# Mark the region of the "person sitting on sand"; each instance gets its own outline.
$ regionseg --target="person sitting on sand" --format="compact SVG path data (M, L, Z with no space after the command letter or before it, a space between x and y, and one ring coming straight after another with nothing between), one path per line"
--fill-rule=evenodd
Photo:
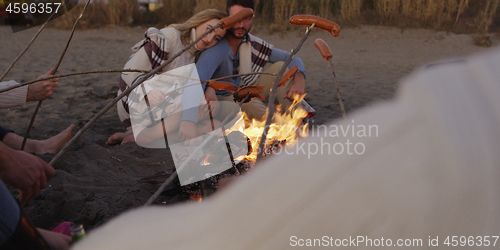
M29 222L22 211L22 207L12 196L8 190L4 185L4 182L9 185L18 188L20 193L19 202L23 204L38 193L40 189L44 188L49 180L54 176L56 170L41 159L29 153L13 149L0 142L0 202L1 206L0 213L0 249L48 249L43 247L47 245L52 249L69 249L71 238L63 234L52 232L37 228L36 230Z
M216 25L220 19L228 16L224 12L212 9L207 9L194 15L184 23L180 24L173 24L160 30L151 27L145 34L146 38L137 44L132 49L134 52L125 65L126 69L130 68L144 70L150 70L154 69L185 48L193 41L207 30ZM167 129L174 130L178 129L180 138L187 141L211 130L211 126L206 123L197 123L196 117L194 120L181 120L182 112L170 113L165 119L165 123L168 124ZM186 65L193 64L200 51L213 46L225 35L225 31L219 28L206 36L188 51L184 53L162 69L163 73ZM117 103L118 114L122 123L126 129L125 133L119 132L114 134L108 139L107 144L112 145L119 143L123 144L135 140L131 125L129 106L131 103L128 96ZM139 73L122 73L120 81L118 95L119 95L145 74ZM159 90L152 90L147 92L148 99L155 103L159 103L165 99L164 93ZM189 95L189 91L186 89L177 101L185 101L191 99ZM163 129L160 125L156 128L152 128L153 134L157 134L153 131L158 131L158 138L163 137Z
M200 79L207 80L233 75L258 72L262 72L267 63L273 63L264 72L277 74L291 53L275 48L270 44L263 40L248 33L253 25L253 17L236 24L228 30L228 34L218 44L202 53L196 65ZM286 86L278 88L276 100L281 104L283 112L292 104L293 97L297 95L303 95L305 90L305 69L303 61L297 56L291 60L289 67L298 66L298 71L293 80L288 82ZM275 77L276 76L256 75L249 75L224 80L232 83L239 87L250 86L262 86L266 87L262 93L267 100ZM249 118L262 119L267 109L266 104L258 98L254 98L241 106L241 110L245 112ZM227 0L226 10L229 15L233 15L239 11L247 8L254 9L254 0ZM218 98L219 101L233 101L233 96L226 91L217 91L217 97L208 95L213 93L207 91L206 98L211 99ZM221 104L220 112L217 118L222 119L230 112L231 108Z
M30 85L17 88L0 94L0 108L9 108L19 106L24 106L27 101L38 101L45 100L53 94L58 85L58 78L54 78L48 80L37 82ZM27 139L24 150L31 153L41 154L50 153L57 153L62 149L71 138L71 135L74 129L74 125L70 125L69 127L57 135L45 140L39 140ZM16 134L11 130L0 126L0 141L11 148L18 150L20 151L23 139L24 138ZM0 89L5 88L19 84L13 80L10 81L0 82ZM40 76L38 79L48 77L53 74L53 69L48 72Z

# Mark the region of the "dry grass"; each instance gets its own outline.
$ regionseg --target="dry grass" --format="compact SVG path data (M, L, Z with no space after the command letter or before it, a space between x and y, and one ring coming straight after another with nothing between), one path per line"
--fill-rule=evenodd
M211 8L214 9L218 9L224 11L225 11L226 4L226 0L196 0L196 6L194 9L194 13L197 13L203 10Z
M290 16L301 13L317 15L344 24L371 24L392 25L402 27L420 27L451 31L461 33L472 33L483 34L498 31L500 27L499 0L356 0L256 0L256 18L260 23L264 23L274 30L289 29L288 20ZM94 0L81 22L81 26L89 28L117 25L155 25L159 26L187 20L192 14L207 8L225 9L226 0L163 0L164 7L152 12L141 10L136 0L111 0L107 3L103 0ZM54 26L70 28L82 7L81 3L67 14L54 21Z
M355 19L359 19L362 18L361 13L363 2L362 0L340 0L340 18L343 20L347 21L351 21Z

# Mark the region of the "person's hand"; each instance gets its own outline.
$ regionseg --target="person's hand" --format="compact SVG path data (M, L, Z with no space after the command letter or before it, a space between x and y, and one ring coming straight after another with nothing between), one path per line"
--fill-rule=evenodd
M70 246L72 242L72 238L64 234L48 231L43 229L37 228L38 231L43 238L52 250L66 250L70 249Z
M289 89L285 94L284 99L288 99L293 101L295 96L298 95L303 95L305 92L305 81L304 74L302 73L297 73L294 78L294 80L292 84L290 85Z
M6 184L19 189L20 196L19 201L23 204L28 200L38 194L39 190L45 187L47 183L55 174L54 168L38 157L26 152L12 149L2 143L1 146L0 173L0 177Z
M34 83L28 86L28 91L26 101L40 101L44 100L52 95L57 87L58 87L58 78L52 78L54 79L49 79L47 80ZM39 76L38 79L45 78L51 76L53 73L54 69L51 69L51 70L43 75Z
M197 137L197 127L195 123L194 122L185 120L180 123L179 130L179 134L180 140L184 142L184 145L196 145L199 141L194 139Z
M213 116L217 114L220 106L216 95L216 92L213 88L209 87L208 86L205 92L205 98L206 102L210 104L211 111ZM207 112L208 112L208 107L205 107Z
M152 105L158 105L160 104L166 99L164 94L159 90L154 90L150 92L147 95L149 102Z

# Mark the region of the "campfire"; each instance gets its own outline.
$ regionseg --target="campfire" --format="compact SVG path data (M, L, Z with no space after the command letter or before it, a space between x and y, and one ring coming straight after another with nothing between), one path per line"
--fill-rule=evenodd
M240 154L237 152L232 152L235 158L235 164L233 168L220 174L208 177L205 181L189 185L184 187L183 191L189 195L191 201L201 202L203 195L200 195L203 190L209 188L216 188L218 181L223 178L234 175L239 175L250 170L257 160L258 148L265 125L265 121L261 121L254 119L250 119L243 111L240 119L231 127L225 130L226 136L243 136L250 143L248 154ZM294 101L288 110L282 113L279 106L270 126L264 149L264 155L268 156L281 147L292 147L297 143L299 139L307 137L308 125L303 123L303 119L307 117L309 113L303 109L297 104L302 100L303 96L298 96ZM199 163L199 167L207 166L221 160L216 154L207 154L203 161ZM218 137L212 149L225 146L224 138ZM193 161L193 165L198 164Z
M303 124L303 120L309 113L297 105L304 96L298 96L288 110L282 113L280 105L278 108L278 112L274 115L273 120L269 127L269 131L267 135L266 144L263 154L268 155L272 153L273 149L283 146L292 147L296 144L298 139L307 137L308 128L307 124ZM260 142L265 125L265 120L261 121L254 119L250 120L244 112L239 121L232 127L226 131L226 134L236 130L244 134L249 140L251 144L251 152L247 155L241 156L235 159L239 161L247 160L245 161L255 162L257 158L259 143Z

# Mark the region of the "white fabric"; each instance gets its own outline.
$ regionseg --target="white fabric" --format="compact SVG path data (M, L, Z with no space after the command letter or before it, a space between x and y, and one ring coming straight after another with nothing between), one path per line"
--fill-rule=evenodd
M141 208L130 211L89 233L88 237L76 245L74 249L273 249L291 248L290 236L295 236L299 239L321 239L324 235L344 240L349 237L366 236L371 239L391 239L395 244L397 239L423 239L423 249L428 247L429 236L433 239L439 236L439 248L448 247L443 243L447 236L494 236L500 233L500 153L500 101L498 97L500 90L500 50L493 50L490 54L469 58L466 63L445 64L420 71L406 79L395 100L377 105L350 115L348 119L329 124L329 136L311 137L306 142L305 150L310 145L345 143L348 138L353 143L361 142L367 147L363 155L351 155L317 154L308 159L307 154L279 155L266 160L246 176L238 180L233 186L200 204L183 204L174 206ZM334 137L335 128L354 124L378 126L378 136L357 138L348 133L346 137Z
M252 47L250 42L246 42L248 43L243 43L239 45L238 53L240 58L239 63L239 69L238 69L240 74L244 74L253 73L252 68L252 62L251 57Z
M9 108L19 106L24 106L26 102L28 88L27 84L26 86L20 87L6 92L0 93L0 108ZM3 89L20 84L13 80L8 81L0 82L0 89Z

